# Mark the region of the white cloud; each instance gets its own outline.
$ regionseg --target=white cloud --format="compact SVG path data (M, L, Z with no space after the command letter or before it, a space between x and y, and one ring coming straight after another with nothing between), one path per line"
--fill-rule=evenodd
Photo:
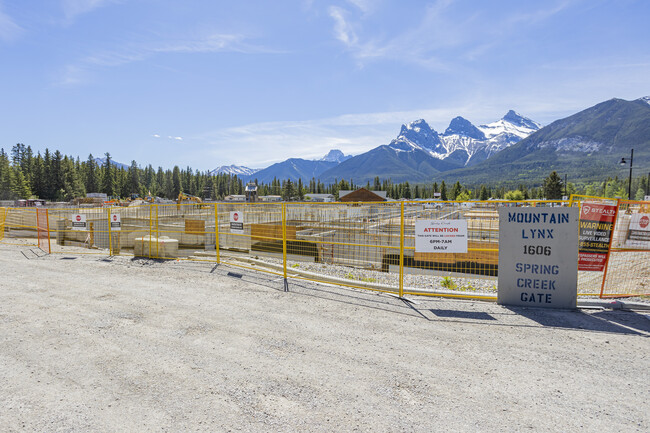
M84 72L90 69L100 67L114 67L145 60L153 56L169 53L196 53L219 52L235 52L251 54L258 53L280 53L277 51L249 43L244 35L238 34L231 34L211 33L206 35L192 38L182 38L152 42L139 42L125 43L117 50L111 50L99 51L65 67L59 84L77 84L83 81L81 78Z
M13 21L13 19L2 11L2 6L0 3L0 40L5 41L10 41L14 39L22 33L23 29Z
M334 31L336 38L350 48L353 48L357 45L358 39L351 26L346 19L345 14L345 10L339 7L333 6L329 8L329 15L335 20Z
M369 2L361 0L348 0L358 7L359 11L333 6L329 7L328 12L333 21L333 34L361 65L370 61L383 59L416 64L427 69L452 71L456 72L459 67L458 60L477 60L488 55L516 32L521 31L521 26L535 24L547 20L568 8L576 0L562 0L551 6L545 5L537 9L528 8L523 12L516 10L487 20L482 14L486 12L479 9L473 13L456 16L453 6L457 0L438 0L425 6L421 11L413 11L414 20L405 26L394 26L398 31L389 36L385 36L387 29L368 18L366 12L370 10ZM379 28L383 29L381 33L375 31ZM378 6L372 3L373 8Z
M118 2L122 0L63 0L62 5L63 11L66 18L69 22L73 20L78 16L92 11L93 10L106 5Z
M152 136L155 138L159 138L162 137L158 134L153 134Z
M516 24L527 23L531 24L543 21L562 11L571 5L575 1L568 0L558 2L556 5L522 13L515 13L507 18L507 22L511 24Z
M410 62L419 64L430 69L438 69L446 67L435 54L437 49L457 45L463 38L465 22L457 20L451 23L443 17L444 10L453 2L450 0L440 0L429 6L423 11L420 23L413 25L405 26L406 30L390 38L378 38L371 36L365 36L363 19L355 19L351 18L354 14L340 7L333 6L328 9L329 15L334 21L334 35L352 54L361 63L375 59L386 59ZM364 35L363 39L360 34Z
M348 2L356 7L360 10L365 13L368 13L372 11L374 7L374 3L373 0L347 0Z

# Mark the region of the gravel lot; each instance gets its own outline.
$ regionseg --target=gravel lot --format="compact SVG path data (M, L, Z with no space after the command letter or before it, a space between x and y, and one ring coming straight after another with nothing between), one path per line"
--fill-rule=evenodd
M648 432L650 428L650 322L648 313L604 310L556 311L504 307L489 303L418 298L415 306L387 295L290 280L290 292L285 294L281 278L207 263L148 260L90 255L43 255L33 247L0 245L0 432L231 431L337 431L408 432L529 431Z

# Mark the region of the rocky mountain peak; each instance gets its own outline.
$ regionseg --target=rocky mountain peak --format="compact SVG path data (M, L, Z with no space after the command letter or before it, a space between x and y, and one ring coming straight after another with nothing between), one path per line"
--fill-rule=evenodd
M404 144L417 146L435 152L439 151L442 144L442 142L437 132L431 128L427 122L421 118L412 122L402 125L399 136L391 142L391 147L398 147L402 148Z
M501 119L508 122L516 126L518 126L536 130L541 128L541 125L534 121L521 115L513 110L509 110L506 115Z
M337 149L333 149L329 151L327 155L320 159L320 161L336 162L340 163L352 157L350 155L346 156L341 150Z
M461 116L456 116L450 123L449 127L445 131L444 135L453 135L455 134L464 136L478 140L485 140L486 138L483 132L481 131L469 121Z

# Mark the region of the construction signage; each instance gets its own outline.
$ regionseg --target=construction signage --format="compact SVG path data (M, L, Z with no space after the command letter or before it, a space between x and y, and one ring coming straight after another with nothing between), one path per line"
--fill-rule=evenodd
M73 214L71 218L72 222L72 230L87 230L87 219L85 214Z
M416 220L415 225L415 252L438 253L467 253L468 244L467 229L467 220Z
M627 246L647 248L650 244L650 214L642 214L638 213L632 215L629 227L628 237L626 241Z
M499 257L498 280L498 304L552 308L575 308L577 304L578 220L578 208L516 208L504 207L499 209Z
M111 214L110 226L110 230L113 231L121 231L121 218L120 214Z
M617 205L612 205L589 203L583 203L581 207L579 227L579 255L578 270L583 271L603 271L605 264L606 264L612 239L613 228L617 215Z
M244 216L242 212L236 211L232 211L230 214L230 233L244 234Z

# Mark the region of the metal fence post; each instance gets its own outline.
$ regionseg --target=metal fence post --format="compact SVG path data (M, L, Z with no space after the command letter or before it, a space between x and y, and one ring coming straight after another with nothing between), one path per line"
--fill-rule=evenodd
M107 210L108 231L109 245L109 256L113 255L112 243L111 224L111 208L110 206Z
M620 206L621 200L617 198L616 215L612 226L611 233L611 238L609 244L607 256L604 267L603 271L603 275L599 297L602 299L607 275L609 261L610 261L612 245L615 232L616 228L616 224L619 216L620 210Z
M218 205L216 202L214 205L215 227L215 239L216 259L216 263L219 264L220 262L219 239L219 231L218 210Z
M48 254L51 254L51 246L49 220L49 210L47 209L45 209L46 223L47 230L48 246Z
M159 237L160 239L159 228L159 205L156 205L155 220L155 229L157 242L156 243L156 253L155 257L160 259L160 255L159 248L160 244L158 241Z
M404 263L404 227L405 223L404 214L404 203L402 200L401 204L400 215L400 247L399 280L399 297L402 298L403 296L403 289L404 271L403 267Z
M0 208L0 241L4 239L5 224L7 209L5 208Z
M152 234L152 205L150 205L149 208L149 241L148 256L151 260Z
M284 290L288 292L287 269L287 250L286 227L286 203L282 203L282 229L283 251L283 266L284 286Z

